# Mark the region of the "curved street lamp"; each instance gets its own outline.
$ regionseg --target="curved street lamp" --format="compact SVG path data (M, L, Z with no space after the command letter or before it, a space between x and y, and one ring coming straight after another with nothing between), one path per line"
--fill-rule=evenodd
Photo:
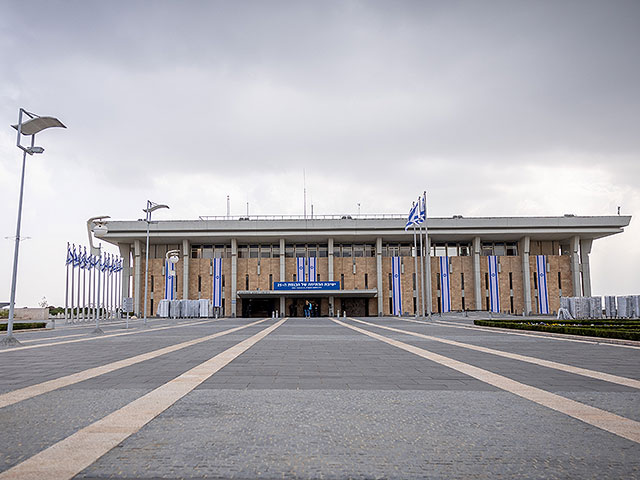
M17 130L17 147L23 151L23 158L20 190L17 222L15 242L10 301L10 307L7 328L7 334L0 341L0 346L16 346L21 344L13 335L13 330L16 286L17 284L17 271L19 251L21 223L24 183L26 163L26 155L40 154L44 152L44 148L35 145L35 135L45 129L54 127L67 128L57 118L51 117L42 117L20 108L18 123L11 126ZM21 144L22 136L31 136L30 146L24 146ZM29 117L27 121L23 121L23 116Z
M147 309L148 287L149 251L149 232L151 220L151 214L156 210L164 208L170 209L167 205L161 204L157 204L147 199L147 208L142 210L146 213L147 230L146 235L146 250L145 273L145 284L144 307L144 314L143 325L147 327Z

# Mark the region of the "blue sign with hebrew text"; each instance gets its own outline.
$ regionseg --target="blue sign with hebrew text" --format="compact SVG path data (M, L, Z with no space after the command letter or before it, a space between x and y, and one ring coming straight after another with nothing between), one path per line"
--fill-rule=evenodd
M325 282L274 282L274 290L301 290L305 291L322 290L340 290L340 282L336 281L327 281Z

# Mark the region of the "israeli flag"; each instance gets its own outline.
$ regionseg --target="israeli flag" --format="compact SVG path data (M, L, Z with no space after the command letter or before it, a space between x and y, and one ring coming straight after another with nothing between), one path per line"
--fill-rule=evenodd
M164 300L174 300L174 293L175 271L175 264L169 261L165 261L165 293Z
M546 255L538 255L536 256L538 295L538 305L540 314L549 314L549 303L547 283L546 260Z
M308 262L308 281L313 282L317 281L317 274L316 263L317 265L316 257L309 257Z
M409 229L411 226L419 224L420 214L419 205L420 204L414 203L409 213L409 214L406 225L405 226L405 231Z
M213 261L213 307L222 307L222 258L214 258Z
M418 223L422 223L426 221L426 193L421 197L419 197L418 201L419 207L420 205L419 214L419 219Z
M398 316L402 315L401 281L401 257L392 257L392 283L393 315Z
M296 259L297 271L297 276L296 278L298 282L302 282L306 281L305 276L305 258L303 257L297 257Z
M83 247L84 249L83 253L80 256L79 265L81 269L86 269L88 264L87 263L87 258L86 247Z
M488 256L489 293L490 301L490 311L496 313L500 313L499 283L498 278L498 256Z
M73 267L78 267L80 263L80 256L77 254L75 244L73 247L73 254L72 252L73 259L72 261Z
M440 262L441 292L441 306L442 312L451 312L450 282L449 275L449 257L439 257Z
M109 269L110 265L110 260L108 255L105 255L104 262L103 260L102 267L102 272L106 272Z
M66 261L66 265L69 265L73 263L73 253L69 244L68 244Z

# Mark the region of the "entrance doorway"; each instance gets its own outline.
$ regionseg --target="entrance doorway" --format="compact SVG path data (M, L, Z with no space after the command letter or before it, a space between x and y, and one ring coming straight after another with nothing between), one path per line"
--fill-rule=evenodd
M262 299L258 298L250 299L242 299L242 317L249 318L259 318L270 317L276 308L276 301L273 299Z
M342 305L342 309L346 314L347 316L364 317L369 316L368 308L369 304L368 299L364 298L343 298L341 303Z

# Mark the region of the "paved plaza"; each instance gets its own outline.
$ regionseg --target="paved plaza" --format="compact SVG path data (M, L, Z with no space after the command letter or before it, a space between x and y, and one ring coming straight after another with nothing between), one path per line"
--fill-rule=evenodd
M439 478L640 478L640 342L618 344L474 327L470 318L452 315L421 322L412 318L152 319L146 328L136 319L127 330L121 321L104 324L105 335L93 336L91 325L59 326L54 330L17 333L23 347L0 351L0 478L121 478L238 478L388 479Z

